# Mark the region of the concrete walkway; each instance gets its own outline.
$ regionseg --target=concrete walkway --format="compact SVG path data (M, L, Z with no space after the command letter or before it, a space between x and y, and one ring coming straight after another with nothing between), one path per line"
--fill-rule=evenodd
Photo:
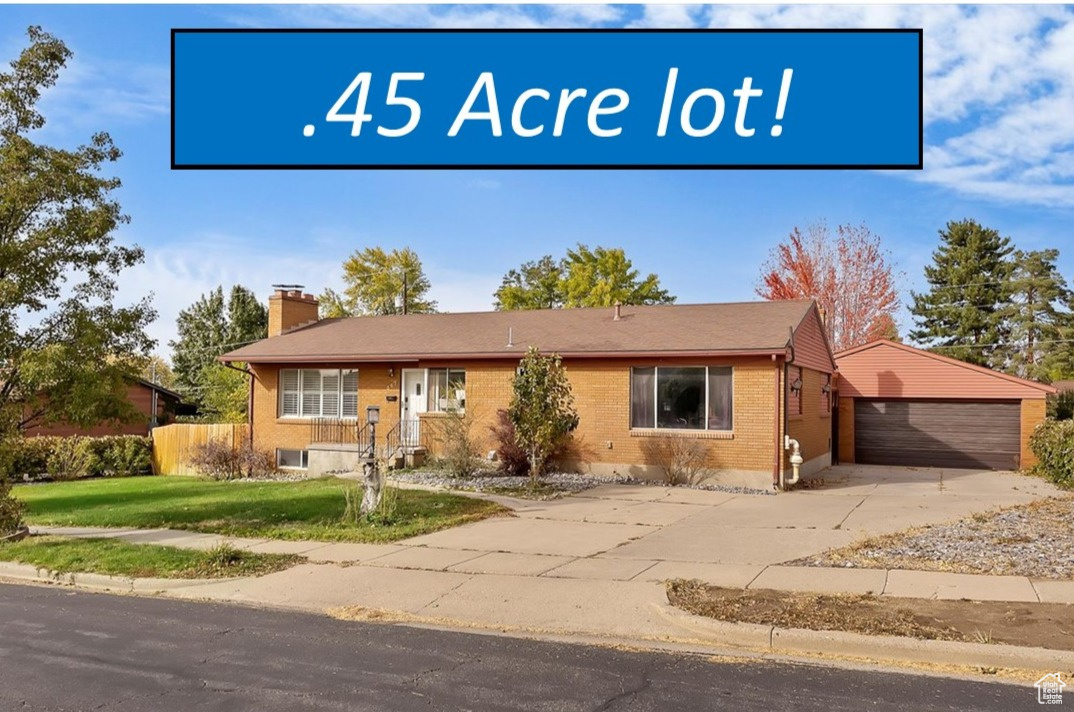
M204 549L225 541L254 552L301 554L310 562L260 578L220 581L168 591L176 597L237 601L315 611L348 607L389 611L398 616L472 626L576 634L665 638L683 635L682 619L670 620L662 582L672 578L699 579L720 586L929 598L1074 603L1074 582L1032 581L1025 577L785 566L783 562L851 543L862 536L898 531L910 526L944 521L1000 506L1027 502L1056 492L1044 482L1005 473L848 467L832 469L815 488L779 495L747 495L645 486L605 486L553 501L504 500L516 513L385 545L245 539L167 530L114 530L41 527L38 532L80 537L108 536L135 542Z

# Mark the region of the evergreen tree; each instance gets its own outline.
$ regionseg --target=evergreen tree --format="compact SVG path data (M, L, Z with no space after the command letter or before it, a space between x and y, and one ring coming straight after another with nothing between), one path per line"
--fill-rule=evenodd
M941 244L933 254L933 263L925 267L925 275L930 289L924 293L912 293L911 313L915 316L916 327L910 333L911 338L949 356L975 364L1003 368L1007 365L1003 345L1009 334L1006 317L1011 300L1011 281L1014 264L1010 257L1014 249L1009 238L1001 236L996 230L983 227L974 220L950 221L944 230L940 231Z
M242 416L245 412L245 378L238 374L234 377L216 372L228 368L216 361L219 356L240 346L267 337L267 309L248 288L237 285L232 288L226 301L222 286L217 288L180 312L177 321L178 340L170 342L176 389L189 401L206 410L206 415L217 418L235 419L233 409L228 408L226 413L214 407L216 404L242 402ZM232 392L241 389L242 395ZM221 394L221 388L229 391Z
M1070 349L1060 342L1065 326L1069 326L1070 314L1065 307L1071 300L1071 292L1055 264L1060 252L1055 249L1025 252L1019 251L1014 252L1014 267L1011 283L1011 302L1004 315L1009 325L1010 337L1004 349L1009 372L1022 377L1038 380L1050 380L1049 367L1054 367Z

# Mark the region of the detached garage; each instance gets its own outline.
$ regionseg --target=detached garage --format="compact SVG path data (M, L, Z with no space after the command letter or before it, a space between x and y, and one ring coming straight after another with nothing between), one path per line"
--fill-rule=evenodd
M887 340L881 340L836 354L838 399L835 451L842 463L1009 470L1033 464L1027 441L1034 428L1045 418L1047 396L1056 390L1050 386L1019 378Z

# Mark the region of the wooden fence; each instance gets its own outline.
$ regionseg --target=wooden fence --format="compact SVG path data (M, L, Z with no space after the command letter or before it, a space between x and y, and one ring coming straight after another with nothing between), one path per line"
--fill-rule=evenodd
M154 475L199 475L189 464L190 457L196 447L212 440L223 440L235 446L240 445L247 434L247 424L187 424L183 423L164 426L153 429L151 434L153 442L153 465Z

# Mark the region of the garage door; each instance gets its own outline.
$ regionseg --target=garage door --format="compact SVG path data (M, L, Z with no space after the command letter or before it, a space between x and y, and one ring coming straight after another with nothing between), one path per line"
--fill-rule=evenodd
M854 413L855 427L855 456L858 463L870 464L999 469L1016 469L1019 463L1020 443L1020 402L922 401L900 400L873 401L856 400Z

